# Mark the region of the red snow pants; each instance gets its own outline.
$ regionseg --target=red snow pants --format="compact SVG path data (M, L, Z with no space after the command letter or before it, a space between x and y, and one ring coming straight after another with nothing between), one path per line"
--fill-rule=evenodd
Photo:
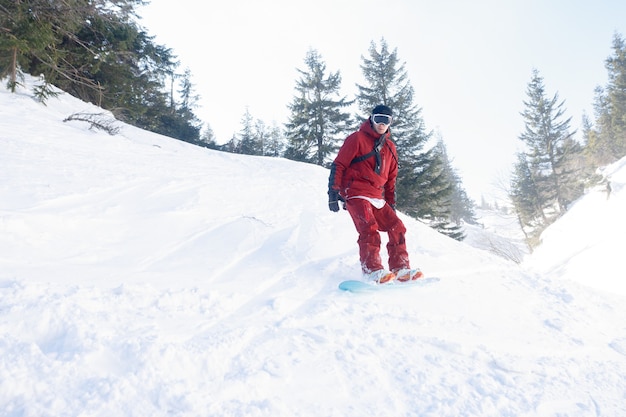
M351 198L346 202L346 207L352 218L359 236L357 241L359 247L360 259L363 272L367 273L382 269L383 267L380 255L381 237L379 231L387 232L389 238L387 246L389 270L394 271L403 268L410 268L409 258L407 252L405 238L406 228L393 209L386 203L382 209L375 208L369 201L359 198Z

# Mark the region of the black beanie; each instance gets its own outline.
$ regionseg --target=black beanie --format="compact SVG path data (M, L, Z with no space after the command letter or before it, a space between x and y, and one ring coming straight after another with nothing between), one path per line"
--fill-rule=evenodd
M378 105L373 109L372 114L382 114L392 116L392 112L391 108L385 105Z

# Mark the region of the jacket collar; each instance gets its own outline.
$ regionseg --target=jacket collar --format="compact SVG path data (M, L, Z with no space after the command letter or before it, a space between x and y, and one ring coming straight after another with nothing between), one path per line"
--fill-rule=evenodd
M359 130L374 140L377 140L382 136L376 132L372 126L369 118L368 117L361 125ZM389 139L390 135L390 132L389 127L385 133L384 132L385 139Z

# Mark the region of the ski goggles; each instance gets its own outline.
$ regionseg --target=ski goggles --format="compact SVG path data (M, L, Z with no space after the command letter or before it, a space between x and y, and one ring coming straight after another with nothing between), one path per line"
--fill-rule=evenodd
M390 125L392 120L392 116L383 114L373 114L372 117L373 122L377 124L381 124Z

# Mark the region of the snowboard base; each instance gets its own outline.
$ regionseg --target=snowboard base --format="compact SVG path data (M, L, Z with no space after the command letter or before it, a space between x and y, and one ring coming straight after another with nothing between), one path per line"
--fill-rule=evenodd
M431 283L439 281L439 278L431 277L426 278L422 278L412 281L403 282L393 281L391 283L381 284L377 284L373 282L369 282L357 280L350 280L342 281L339 285L339 289L345 291L356 293L371 292L383 291L404 290L410 288L422 286Z

